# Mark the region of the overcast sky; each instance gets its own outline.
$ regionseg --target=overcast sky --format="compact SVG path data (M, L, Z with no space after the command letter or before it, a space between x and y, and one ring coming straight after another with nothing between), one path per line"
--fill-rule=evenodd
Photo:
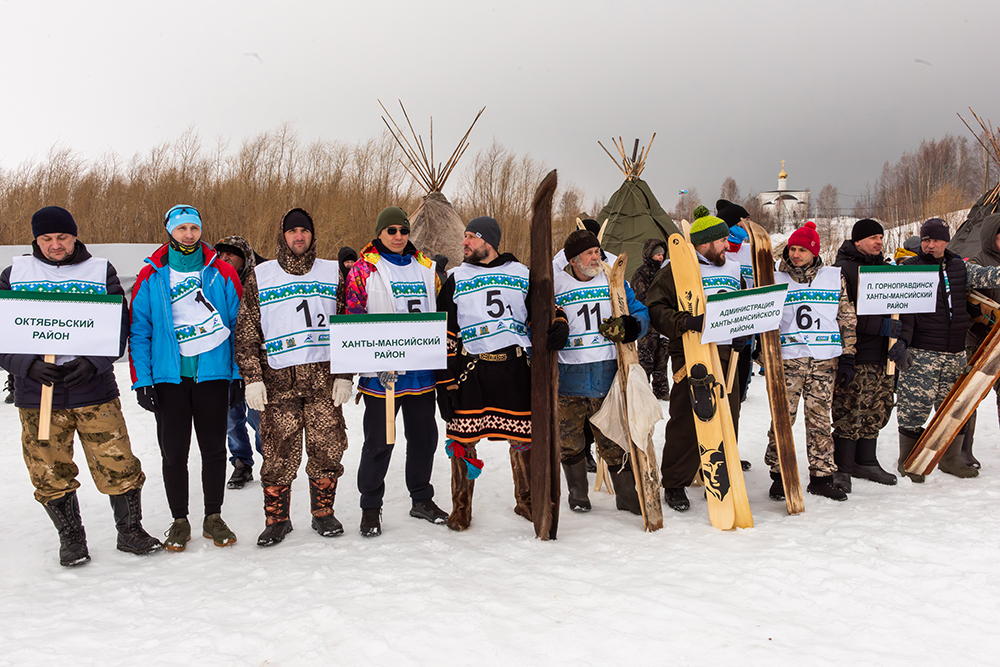
M768 2L506 1L502 3L418 1L351 2L315 1L88 2L0 0L0 57L3 95L0 107L0 167L13 168L27 160L41 160L53 144L72 148L88 158L110 150L129 157L194 127L208 146L219 136L233 143L291 121L301 140L336 139L353 142L375 136L383 129L377 97L388 103L401 98L421 132L433 114L438 154L450 151L481 106L488 107L471 138L470 156L496 139L514 151L545 162L593 198L611 196L622 176L597 144L621 135L628 142L657 133L644 176L668 211L675 205L678 190L694 188L712 208L724 178L734 176L742 192L773 189L784 158L791 188L818 191L829 182L853 196L876 179L885 161L894 162L924 139L968 133L955 114L969 107L1000 125L997 40L1000 3L993 2Z

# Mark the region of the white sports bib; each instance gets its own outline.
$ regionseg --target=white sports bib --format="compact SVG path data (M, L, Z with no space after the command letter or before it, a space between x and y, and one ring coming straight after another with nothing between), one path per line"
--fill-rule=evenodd
M531 344L526 325L527 311L525 300L528 292L529 272L527 267L517 262L508 262L502 266L489 268L463 263L454 270L455 284L454 300L457 306L459 328L465 350L471 354L483 354L513 345L529 348Z
M271 368L278 369L309 363L330 363L328 322L337 312L336 300L339 271L337 262L317 258L308 274L297 276L286 273L275 259L255 266L259 298L262 329L268 364Z
M775 284L787 284L788 288L783 309L780 330L782 357L788 359L810 357L820 360L831 359L842 355L841 336L837 318L841 288L840 268L823 266L812 283L796 283L787 273L775 272Z
M171 309L175 336L182 356L193 357L213 349L229 339L230 331L223 323L217 308L205 296L202 289L201 271L189 272L179 272L169 268Z
M565 310L570 330L569 338L565 347L559 351L559 363L568 364L581 364L616 359L616 349L614 343L599 333L598 328L603 319L612 317L608 278L603 271L587 282L579 281L565 271L559 271L554 275L556 305Z

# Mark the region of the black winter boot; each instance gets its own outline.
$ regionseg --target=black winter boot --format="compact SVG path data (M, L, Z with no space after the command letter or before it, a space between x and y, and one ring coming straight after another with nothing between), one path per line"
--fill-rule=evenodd
M849 498L846 493L833 485L833 479L832 475L826 475L822 476L810 475L810 481L807 487L807 491L812 494L838 501L845 501Z
M616 506L618 510L630 512L637 515L641 515L642 511L636 487L634 473L629 463L620 469L616 466L609 466L609 473L615 493Z
M259 537L257 542L258 546L266 547L280 543L293 528L289 518L290 492L290 485L276 485L264 487L264 507L266 519L266 527Z
M362 509L362 517L360 525L360 534L365 537L376 537L382 535L381 520L381 508L370 508L366 509Z
M897 469L900 474L910 479L915 483L922 483L926 480L924 475L909 473L904 469L904 463L912 451L923 432L923 428L919 428L915 431L909 431L902 429L898 429L899 437L899 457L897 465Z
M888 485L897 485L897 477L881 468L876 456L877 438L862 438L857 441L857 446L852 474L854 478L865 479L878 483Z
M62 566L70 567L80 565L90 561L85 532L81 520L78 501L75 491L71 491L63 496L43 505L58 532L60 539L59 559Z
M683 512L690 509L690 502L683 487L678 488L666 488L664 492L665 501L670 508L679 512Z
M235 463L233 472L227 483L227 488L235 490L243 488L248 482L253 481L253 476L252 467L237 459Z
M783 481L780 472L771 471L769 474L772 480L771 486L769 490L769 498L775 501L785 501L786 498L783 486Z
M597 463L595 458L593 454L592 447L588 446L585 451L586 468L586 472L591 473L597 473Z
M342 535L344 531L342 523L335 517L333 509L337 480L332 478L322 478L316 479L310 478L309 482L310 487L312 521L311 525L321 536L330 537Z
M833 435L834 449L834 458L837 465L838 469L833 475L832 485L848 494L852 492L852 486L851 477L854 467L857 445L857 441Z
M970 478L977 477L979 473L977 469L965 464L962 459L961 452L965 437L964 430L956 436L939 462L938 466L941 471L962 478Z
M4 389L7 392L4 401L5 403L10 404L14 403L14 383L12 374L7 373L7 378Z
M117 540L117 549L124 552L140 555L149 554L162 548L161 542L148 534L141 525L142 514L141 509L141 489L135 488L123 494L108 496L112 507L118 535Z
M981 464L976 458L973 453L974 438L977 418L977 412L973 412L965 427L966 436L961 449L961 460L968 466L977 469L981 469Z
M577 512L589 512L592 508L588 493L587 463L584 457L574 463L561 463L566 478L568 494L568 503L571 510Z

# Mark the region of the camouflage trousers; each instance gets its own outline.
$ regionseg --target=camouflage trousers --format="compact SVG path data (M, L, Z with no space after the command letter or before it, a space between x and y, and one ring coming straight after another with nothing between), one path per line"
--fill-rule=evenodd
M18 408L22 427L22 451L32 484L35 488L34 498L42 504L57 499L81 486L77 479L79 470L73 459L74 432L77 433L95 484L99 491L108 495L120 495L132 489L142 487L145 479L140 462L133 454L119 398L99 405L52 411L50 438L47 442L38 440L39 409Z
M864 439L877 439L880 431L887 424L895 402L894 389L894 377L886 374L885 364L863 364L857 366L855 379L846 386L834 386L832 413L834 436L853 441Z
M667 400L670 392L669 380L670 376L669 366L670 368L669 356L667 352L667 340L651 329L647 335L638 340L637 347L639 362L651 383L654 394L659 400Z
M954 353L931 351L911 348L909 351L912 356L913 364L907 372L901 374L897 386L897 422L899 430L914 431L924 426L933 409L939 407L966 366L966 354L962 352Z
M584 460L586 447L584 433L585 424L600 408L604 400L603 397L594 398L558 395L560 426L560 457L562 462L572 464ZM625 453L621 447L607 438L597 429L592 427L598 453L610 466L621 468Z
M307 461L305 470L309 479L338 478L345 472L341 461L348 444L342 408L334 405L331 395L321 398L294 397L268 402L261 416L262 456L261 481L264 486L290 485L295 478L302 459L304 432Z
M782 360L791 423L795 424L800 396L804 402L807 455L810 474L816 476L829 476L838 470L833 457L834 448L831 433L831 412L834 386L838 364L838 359L820 360L809 357ZM773 425L768 429L768 444L765 456L765 462L773 472L780 472Z

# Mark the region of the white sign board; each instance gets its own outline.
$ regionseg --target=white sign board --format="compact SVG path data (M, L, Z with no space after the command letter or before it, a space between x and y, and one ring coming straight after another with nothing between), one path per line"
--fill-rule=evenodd
M787 288L787 284L782 284L710 295L706 299L705 321L701 340L702 344L729 340L779 328Z
M372 315L344 315L330 318L331 373L372 373L380 371L444 370L447 366L447 314L443 313L386 314Z
M904 265L902 266L864 266L859 269L857 308L857 315L883 315L932 312L936 311L939 280L939 267L935 265Z
M4 332L0 344L0 352L11 354L99 356L118 358L119 354L123 297L110 295L61 294L20 291L0 291L0 331Z

